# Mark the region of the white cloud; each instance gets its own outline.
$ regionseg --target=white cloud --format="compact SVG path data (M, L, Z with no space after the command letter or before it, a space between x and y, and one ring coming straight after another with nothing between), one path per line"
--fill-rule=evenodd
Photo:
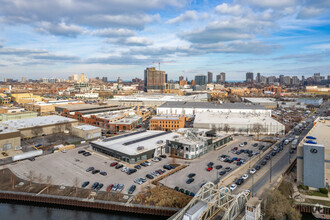
M280 8L292 6L296 5L298 2L298 0L238 0L243 4L249 4L265 8Z
M239 15L243 13L244 11L242 7L240 6L242 5L230 5L226 3L222 3L222 4L217 6L217 7L214 9L218 12L222 14Z
M130 46L144 46L151 45L153 43L152 41L147 39L148 38L134 36L133 37L123 38L118 38L108 39L107 42L110 43L120 44Z
M113 37L126 37L131 36L135 34L135 31L127 29L121 28L117 29L108 28L104 29L100 29L92 31L91 34L97 36L112 38Z
M324 8L306 7L303 7L299 13L297 17L302 19L311 18L322 14L326 11L325 10Z
M64 22L58 23L59 24L55 24L48 22L41 22L35 30L38 32L43 33L55 35L59 35L71 37L75 37L87 31L85 28L80 27L76 25L70 24L69 25Z
M181 23L189 21L196 20L198 19L198 16L196 11L186 11L186 12L180 15L179 16L168 20L166 23L170 24L174 24Z

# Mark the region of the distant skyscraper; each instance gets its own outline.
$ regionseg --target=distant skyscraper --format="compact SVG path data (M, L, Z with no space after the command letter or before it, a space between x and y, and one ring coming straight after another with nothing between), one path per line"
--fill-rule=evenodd
M300 84L300 80L299 79L297 76L293 76L291 80L292 81L292 85L299 85Z
M256 79L256 83L261 83L261 74L259 73L257 73Z
M274 76L269 76L271 77L267 77L267 83L270 84L274 84L276 80L276 77Z
M289 76L284 76L284 84L287 85L291 85L291 77Z
M247 72L246 75L246 82L248 83L252 83L254 80L254 76L253 72Z
M284 84L284 75L280 75L279 78L279 82L280 84Z
M226 80L226 73L225 72L221 72L220 74L216 76L216 80L217 84L224 84Z
M212 83L213 81L213 73L211 72L209 72L207 73L208 77L208 83Z
M167 79L167 74L165 74L165 71L156 70L155 67L150 67L152 68L146 68L146 70L144 72L144 81L145 89L144 89L146 92L152 90L159 90L163 91L165 88L166 83Z
M102 81L105 82L109 81L108 80L108 78L106 77L102 77Z
M206 85L207 84L206 81L206 75L196 75L195 78L195 84L198 85Z

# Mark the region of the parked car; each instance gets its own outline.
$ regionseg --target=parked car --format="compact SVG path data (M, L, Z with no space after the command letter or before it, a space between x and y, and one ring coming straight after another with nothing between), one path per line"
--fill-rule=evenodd
M240 185L243 184L244 181L243 178L238 178L240 179L237 179L235 183L236 185Z
M265 159L268 160L269 160L271 156L270 155L266 155Z
M248 178L248 174L243 174L241 178L245 180Z
M117 166L119 164L117 162L113 162L109 165L112 167Z
M99 173L101 171L99 170L93 170L92 173L93 174Z
M261 162L261 166L262 164L263 166L267 164L267 162L268 161L264 160Z
M103 171L99 173L102 175L105 176L107 175L107 172Z
M225 175L227 173L225 172L227 171L223 170L219 172L219 175Z
M96 182L91 186L91 189L96 189L96 188L99 184L100 183Z
M277 152L275 151L276 150L272 151L271 155L274 156L275 156Z
M153 158L152 161L157 162L159 162L159 159L157 158Z
M189 176L187 177L191 178L197 175L195 173L191 173L187 175Z
M116 190L117 192L121 192L123 190L124 186L124 184L119 184L119 185Z
M136 185L133 185L129 188L128 193L128 194L132 194L135 190L136 189Z
M139 169L141 169L141 166L139 165L135 165L134 168Z
M251 168L249 172L251 173L249 174L253 174L256 173L256 169L255 168Z
M83 150L79 150L78 153L79 154L85 153L87 151Z
M209 168L208 166L206 170L209 171L213 170L213 167L211 165Z
M209 167L214 165L214 163L212 162L210 162L206 165Z
M85 156L90 156L92 154L90 152L86 152L82 154Z
M151 163L148 161L147 161L144 163L148 166L151 166Z
M101 183L102 184L98 184L98 185L95 189L96 191L97 189L97 191L101 189L104 185Z
M115 167L115 169L119 169L123 167L123 165L121 164L117 164Z
M260 170L262 168L260 167L262 166L259 165L255 166L256 171L257 170Z
M193 178L189 178L186 182L188 184L192 183L194 180Z
M90 182L89 181L85 181L84 183L83 181L82 188L84 188L88 185L89 185Z
M149 179L154 179L154 178L151 174L147 174L146 177Z
M258 145L258 143L254 143L253 146L253 147L257 147Z
M164 155L160 155L161 158L166 158L168 156Z
M217 165L215 168L219 170L220 169L222 168L222 165Z
M231 191L235 190L237 187L237 185L235 184L233 184L229 187Z
M107 192L110 192L112 189L114 185L115 184L110 184L107 188Z
M227 173L228 172L232 170L230 167L226 167L225 169Z
M94 167L90 167L86 169L86 172L89 172L94 170Z
M239 146L242 147L244 146L244 143L240 143Z

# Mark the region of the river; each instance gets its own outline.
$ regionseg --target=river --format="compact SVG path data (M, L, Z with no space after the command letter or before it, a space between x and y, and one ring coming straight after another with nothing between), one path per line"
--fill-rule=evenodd
M0 203L0 220L110 220L144 220L167 219L166 217L152 216L147 216L128 213L110 212L100 212L80 210L66 209L62 209L50 207L45 207L25 205L20 204L6 203Z

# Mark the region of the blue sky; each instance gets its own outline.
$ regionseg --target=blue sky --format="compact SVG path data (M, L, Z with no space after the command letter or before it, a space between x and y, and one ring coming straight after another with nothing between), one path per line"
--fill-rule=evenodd
M228 80L244 80L246 71L259 72L265 76L284 74L302 76L320 72L325 75L329 74L330 64L330 0L235 0L231 1L193 0L47 0L0 0L0 78L18 78L24 77L38 79L44 77L66 78L70 75L83 72L90 77L106 76L113 81L119 76L126 81L136 77L143 78L143 70L147 67L153 66L153 61L171 61L161 65L161 69L166 71L171 79L177 79L181 74L191 79L197 74L206 74L209 70L215 75L223 71L227 73Z

